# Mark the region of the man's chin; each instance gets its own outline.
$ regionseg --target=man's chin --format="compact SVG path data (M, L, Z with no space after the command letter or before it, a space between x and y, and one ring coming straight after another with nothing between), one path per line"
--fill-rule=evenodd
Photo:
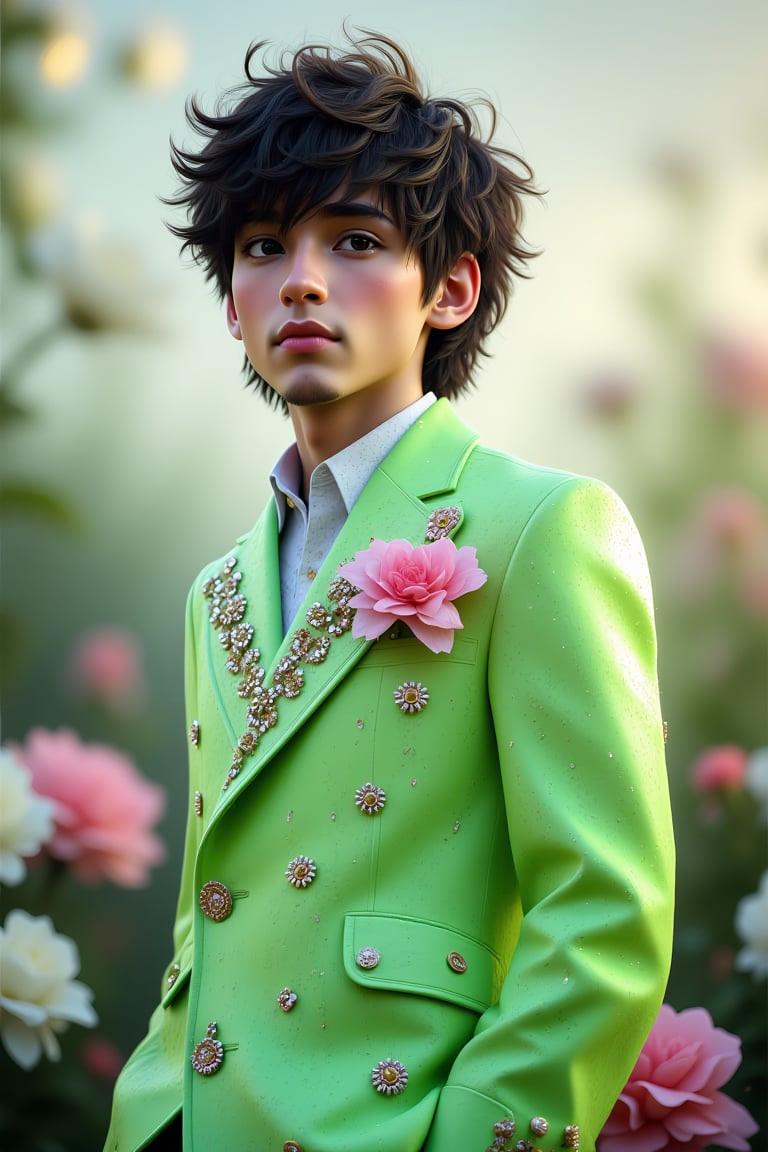
M326 384L315 381L307 381L293 384L283 392L283 398L288 405L298 407L303 407L328 404L340 398L338 390Z

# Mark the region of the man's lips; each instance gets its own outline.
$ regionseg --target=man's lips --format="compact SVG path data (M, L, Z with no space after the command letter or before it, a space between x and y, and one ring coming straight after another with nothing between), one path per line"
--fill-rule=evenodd
M337 341L338 337L329 329L315 321L288 321L279 328L276 337L276 343L285 350L295 352L312 352L320 350Z

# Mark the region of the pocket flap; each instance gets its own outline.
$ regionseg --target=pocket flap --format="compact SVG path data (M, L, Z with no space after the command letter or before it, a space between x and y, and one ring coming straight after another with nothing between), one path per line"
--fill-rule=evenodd
M487 945L449 926L394 914L354 912L346 914L344 932L344 964L347 975L356 983L367 987L403 991L445 1000L481 1013L497 1001L504 973L501 959Z

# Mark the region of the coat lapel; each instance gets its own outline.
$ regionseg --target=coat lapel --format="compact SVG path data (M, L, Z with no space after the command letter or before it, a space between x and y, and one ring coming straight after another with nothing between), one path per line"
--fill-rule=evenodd
M338 536L284 639L282 635L276 516L273 501L238 554L243 593L247 602L246 619L254 626L254 643L260 650L266 685L271 685L276 668L288 653L297 630L306 627L306 611L315 603L333 607L327 593L340 565L368 546L373 537L387 540L402 538L416 544L424 542L429 513L437 498L454 491L465 462L477 442L477 436L458 420L446 400L433 404L402 438L372 476ZM332 640L326 658L319 664L303 665L304 683L297 697L278 700L278 722L262 735L253 754L246 758L239 773L222 794L215 811L220 814L288 741L369 648L371 641L353 638L349 631ZM236 695L237 680L229 672L215 673L222 687L221 698L236 742L246 726L247 702ZM218 663L223 670L226 654L222 653Z

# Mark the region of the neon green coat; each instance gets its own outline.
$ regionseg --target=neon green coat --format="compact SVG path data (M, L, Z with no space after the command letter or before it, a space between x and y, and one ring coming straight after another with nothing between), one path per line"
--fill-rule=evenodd
M273 503L230 556L205 570L189 595L186 699L196 742L190 746L190 811L173 958L148 1033L119 1078L107 1150L129 1152L145 1147L183 1105L184 1152L482 1152L528 1140L535 1149L593 1148L597 1134L633 1065L663 997L671 947L673 847L657 691L651 599L643 549L627 512L612 492L597 482L529 465L485 448L441 400L407 433L369 480L286 638L281 627L276 515ZM435 654L401 627L373 642L352 638L334 578L340 565L376 537L423 543L430 514L448 507L460 512L432 517L460 545L473 545L488 582L456 602L463 622L450 653ZM263 695L276 682L283 695Z

